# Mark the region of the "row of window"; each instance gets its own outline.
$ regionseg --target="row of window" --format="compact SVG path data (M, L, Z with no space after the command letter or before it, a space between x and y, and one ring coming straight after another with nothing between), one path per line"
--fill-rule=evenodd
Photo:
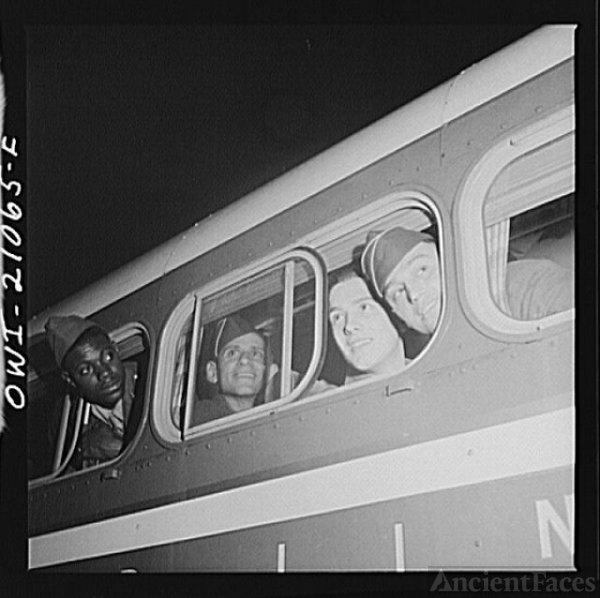
M231 284L202 288L186 297L170 315L161 344L156 375L163 385L156 394L170 400L153 407L158 430L167 440L177 441L271 410L274 406L324 392L371 376L398 373L426 354L444 310L444 264L442 226L433 201L421 194L404 192L382 200L373 208L336 223L336 229L314 234L303 246L246 272L244 278ZM497 156L488 176L478 175L459 211L459 244L480 268L466 267L461 271L468 299L480 321L495 329L528 331L571 311L574 306L574 164L573 127L568 114L564 114L516 150L499 168ZM60 475L94 465L77 459L82 431L90 424L90 406L70 393L57 370L38 371L30 385L29 434L29 479ZM125 433L124 448L134 435L140 419L148 362L148 339L141 326L127 326L112 335L123 361L134 365L137 373L134 405ZM413 241L400 250L389 230L411 231ZM370 241L372 245L369 265L359 260ZM412 260L406 269L397 265L406 257Z

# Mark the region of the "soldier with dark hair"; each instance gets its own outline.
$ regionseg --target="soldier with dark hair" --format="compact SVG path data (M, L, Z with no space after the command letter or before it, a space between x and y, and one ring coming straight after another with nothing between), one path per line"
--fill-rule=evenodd
M405 368L406 360L403 342L382 305L372 297L365 280L352 269L347 269L337 276L331 285L329 293L329 319L334 339L347 364L346 384L366 376L397 373Z

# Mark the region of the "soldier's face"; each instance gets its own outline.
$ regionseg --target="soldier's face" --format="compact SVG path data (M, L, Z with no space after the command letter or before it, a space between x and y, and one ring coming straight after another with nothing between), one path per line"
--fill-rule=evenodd
M125 378L123 365L115 346L107 335L99 331L87 336L71 348L65 357L64 364L68 380L74 385L81 396L88 401L103 407L112 408L122 398L124 391Z
M434 243L424 242L418 244L409 251L394 269L388 277L384 291L384 298L392 310L410 327L422 333L432 333L435 329L441 312L441 281L437 251Z
M361 372L368 372L373 374L386 373L403 365L403 345L396 330L384 309L371 295L365 281L358 277L354 277L336 284L330 292L330 306L329 317L335 340L348 363Z
M235 397L243 397L256 396L262 387L265 369L265 342L259 334L251 332L231 340L220 352L218 358L218 373L220 390L223 395Z

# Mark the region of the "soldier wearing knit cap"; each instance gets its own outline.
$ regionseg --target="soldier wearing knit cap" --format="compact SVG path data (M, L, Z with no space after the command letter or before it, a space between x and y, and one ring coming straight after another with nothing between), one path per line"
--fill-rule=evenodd
M125 429L132 406L136 376L136 369L133 363L124 364L120 359L117 348L103 329L91 320L72 315L50 318L46 324L46 338L57 363L62 371L62 376L69 386L73 396L82 398L91 404L89 421L82 433L78 450L80 459L84 465L109 459L116 457L122 448Z
M437 249L432 237L424 233L395 226L385 231L370 234L361 258L361 265L365 275L371 283L375 291L403 321L410 328L424 334L431 334L435 330L441 310L441 281Z
M225 318L218 322L211 346L211 358L205 366L206 380L219 391L212 399L199 401L194 419L197 424L248 409L255 405L258 395L264 390L267 355L266 343L264 337L242 317L236 314Z

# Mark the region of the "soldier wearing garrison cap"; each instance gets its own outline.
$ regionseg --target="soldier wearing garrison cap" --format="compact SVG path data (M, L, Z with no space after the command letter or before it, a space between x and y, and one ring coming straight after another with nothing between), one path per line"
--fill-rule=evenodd
M364 273L376 292L388 305L395 314L400 317L407 327L424 334L431 334L436 329L441 310L441 281L437 249L432 237L424 233L395 226L385 231L370 234L361 258L361 265Z
M132 405L137 374L135 363L122 363L116 347L104 330L91 320L71 315L50 318L46 324L46 339L65 380L69 387L73 398L84 398L90 405L90 419L83 429L75 458L71 465L76 468L84 467L114 458L120 453L123 447L123 440Z
M251 408L255 405L266 384L267 350L265 338L249 323L237 314L223 318L217 323L210 349L211 356L205 366L205 375L208 382L216 390L213 397L198 401L194 417L195 423L202 423Z

